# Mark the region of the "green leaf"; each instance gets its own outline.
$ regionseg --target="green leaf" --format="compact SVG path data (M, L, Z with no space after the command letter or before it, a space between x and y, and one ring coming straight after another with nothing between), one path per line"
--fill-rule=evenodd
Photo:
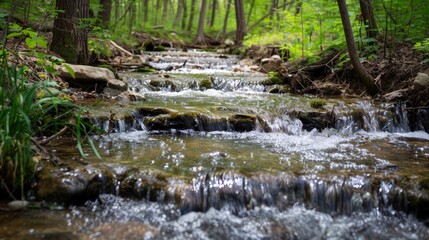
M14 32L9 34L8 33L7 38L11 38L18 37L22 36L24 34L21 32Z
M44 65L45 70L50 73L53 74L57 72L52 66L46 65L45 67Z
M74 78L75 78L75 73L71 67L67 64L64 64L64 66L68 73Z
M28 47L28 48L33 49L35 48L37 44L34 40L30 38L26 38L26 39L25 41Z
M45 39L38 37L36 39L36 43L43 48L47 49L45 48L47 48L47 43Z

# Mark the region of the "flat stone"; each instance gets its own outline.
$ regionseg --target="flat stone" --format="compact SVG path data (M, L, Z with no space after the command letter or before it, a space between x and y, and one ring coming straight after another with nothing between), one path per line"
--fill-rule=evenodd
M113 72L106 68L92 67L94 66L79 65L67 64L74 72L76 81L80 79L85 80L91 80L108 82L110 78L111 79L115 79L115 76ZM59 76L67 78L73 78L71 74L69 73L65 67L66 66L61 66L58 68L59 74Z
M125 91L128 89L128 84L125 82L121 80L115 79L108 79L107 83L107 87L113 89L115 89Z
M133 101L144 101L145 99L144 95L135 92L129 91L125 91L118 95L117 100L126 102Z

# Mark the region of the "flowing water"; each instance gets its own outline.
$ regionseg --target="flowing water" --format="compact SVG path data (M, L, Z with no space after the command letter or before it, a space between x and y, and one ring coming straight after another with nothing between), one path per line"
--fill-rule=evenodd
M249 66L240 66L237 57L200 52L180 53L160 53L161 62L151 63L159 68L175 65L176 70L151 74L125 74L131 90L145 95L145 102L108 102L88 101L84 102L92 111L91 121L109 133L95 138L103 160L96 159L86 145L88 166L106 166L119 174L111 188L104 187L101 196L82 205L62 207L56 210L44 208L6 214L0 213L0 238L87 239L428 239L429 196L429 134L423 131L409 132L405 105L350 99L326 99L326 105L317 109L310 106L315 97L268 93L270 86L263 85L267 75L253 72ZM59 157L73 161L81 158L65 139L51 145Z

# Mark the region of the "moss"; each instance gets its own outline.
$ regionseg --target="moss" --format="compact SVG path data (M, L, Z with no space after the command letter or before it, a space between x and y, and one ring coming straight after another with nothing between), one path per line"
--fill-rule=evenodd
M166 48L164 46L160 45L158 46L156 46L153 51L166 51Z
M211 79L207 78L205 79L204 79L200 82L199 86L201 91L202 90L210 89L214 86L211 85L213 85Z
M311 108L322 109L327 103L327 101L323 99L313 99L309 101Z
M150 68L138 68L137 72L146 73L158 72L157 71L157 70Z

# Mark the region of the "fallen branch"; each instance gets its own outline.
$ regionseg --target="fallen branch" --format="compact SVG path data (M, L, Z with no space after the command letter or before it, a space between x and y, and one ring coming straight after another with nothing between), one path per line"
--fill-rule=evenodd
M111 40L108 42L118 49L123 52L127 54L128 55L133 56L135 55L130 52L126 50L114 42L114 41Z
M39 142L40 145L43 146L47 144L51 141L59 136L63 135L68 129L68 126L66 126L63 128L55 134Z

